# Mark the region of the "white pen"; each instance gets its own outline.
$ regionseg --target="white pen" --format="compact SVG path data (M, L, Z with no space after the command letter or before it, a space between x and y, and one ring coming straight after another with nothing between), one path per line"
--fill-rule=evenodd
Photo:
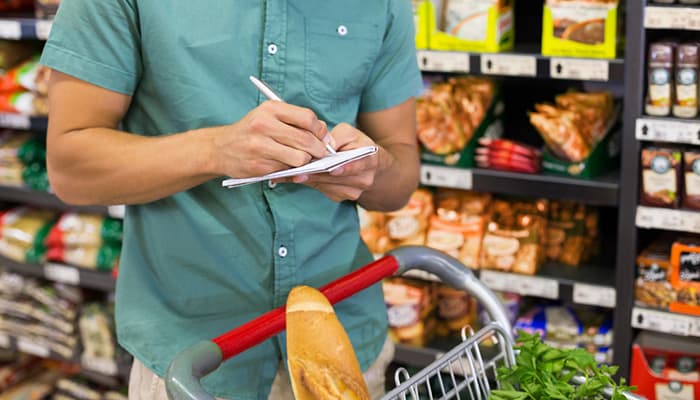
M249 78L259 91L269 99L276 101L285 102L271 87L261 80L251 75ZM330 154L336 154L336 152L330 144L329 141L329 136L325 136L324 143L326 148Z

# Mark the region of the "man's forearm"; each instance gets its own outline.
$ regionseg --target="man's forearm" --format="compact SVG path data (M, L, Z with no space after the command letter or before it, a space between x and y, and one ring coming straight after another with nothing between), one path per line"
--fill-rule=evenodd
M72 204L130 204L151 202L190 188L216 177L211 164L213 147L211 136L217 128L209 128L178 134L156 137L145 137L105 128L90 128L70 132L49 139L47 164L52 188L61 199Z
M419 156L415 146L403 144L395 144L379 148L379 165L374 183L370 189L364 192L358 201L362 207L369 210L384 211L392 211L403 207L408 201L412 193L416 190L419 180Z

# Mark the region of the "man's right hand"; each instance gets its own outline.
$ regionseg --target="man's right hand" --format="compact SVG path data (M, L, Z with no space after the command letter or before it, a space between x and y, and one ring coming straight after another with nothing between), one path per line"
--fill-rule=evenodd
M326 124L319 120L312 110L277 101L266 101L237 122L215 131L213 139L216 171L223 175L241 178L259 176L292 167L299 167L314 159L323 157L327 153L322 139L328 134Z

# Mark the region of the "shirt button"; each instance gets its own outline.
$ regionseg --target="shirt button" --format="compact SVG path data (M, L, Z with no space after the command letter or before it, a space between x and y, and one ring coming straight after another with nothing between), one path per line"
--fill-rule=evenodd
M337 33L342 36L345 36L348 32L348 30L346 26L344 25L339 25L337 29Z
M270 189L274 189L277 185L278 184L272 181L273 180L268 180L267 184Z
M287 248L284 246L280 246L278 250L278 255L283 258L286 257L286 256L288 252Z
M267 48L268 52L270 55L274 55L277 53L278 49L277 45L273 43L271 44L269 44Z

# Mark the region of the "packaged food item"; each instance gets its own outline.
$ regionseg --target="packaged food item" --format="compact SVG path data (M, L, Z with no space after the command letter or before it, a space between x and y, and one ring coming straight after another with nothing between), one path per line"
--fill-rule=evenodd
M683 187L682 206L687 209L700 210L700 151L693 149L686 149L683 153Z
M484 268L532 275L536 273L539 265L539 228L535 219L527 215L518 215L510 202L499 200L493 200L491 208L492 221L487 225L486 233L482 243L481 260L480 265Z
M483 138L479 140L480 147L476 149L475 161L478 167L528 173L539 173L540 161L539 151L531 147L511 140L501 139Z
M34 0L34 7L36 18L43 19L49 19L53 18L56 14L58 10L60 4L60 0Z
M412 195L407 205L400 210L386 214L386 225L389 237L391 241L390 248L394 248L404 245L425 245L426 233L430 217L433 213L433 197L431 192L425 189L418 189Z
M462 290L457 290L445 285L439 285L437 289L437 308L438 326L437 331L439 335L443 336L459 334L464 327L471 326L476 323L477 309L476 300Z
M584 205L571 202L557 202L553 201L550 205L550 217L547 229L546 251L548 260L571 266L579 266L583 258L585 230L585 215L586 209Z
M587 158L595 147L607 134L611 124L614 120L614 103L610 93L604 92L585 93L573 92L562 95L556 97L556 105L541 103L535 105L536 112L530 112L530 121L540 134L545 142L549 150L562 159L572 162L578 162Z
M672 110L674 116L682 118L693 118L697 116L698 112L698 44L694 43L680 44L676 52L675 69L675 97Z
M122 221L117 219L107 217L100 215L69 212L63 214L52 228L46 239L46 246L61 246L66 247L77 246L96 247L108 243L121 243L123 231Z
M389 335L392 340L398 343L404 343L422 347L434 336L436 327L435 308L435 284L427 282L422 282L400 278L388 278L383 283L384 298L387 307L389 330Z
M671 271L670 280L671 284L677 293L676 301L671 302L669 308L671 311L696 315L700 316L700 238L692 237L686 237L678 240L674 243L671 249Z
M47 98L28 91L20 90L18 91L0 93L0 112L15 113L32 116L36 115L43 116L48 115L48 102Z
M542 54L550 56L582 57L591 58L615 58L617 47L618 21L618 0L546 0L544 8L542 42Z
M669 42L658 42L650 44L648 59L648 81L649 83L645 111L648 115L657 116L667 116L670 114L673 95L673 65L675 45Z
M639 254L636 261L637 265L637 278L635 282L635 292L636 304L656 308L667 309L672 301L676 299L676 294L669 281L671 268L671 246L674 239L667 236L657 240Z
M574 312L566 307L558 306L547 306L545 307L535 307L531 309L519 318L516 322L513 328L515 332L522 330L532 334L539 334L542 338L551 342L568 343L576 348L579 337L583 331L583 327Z
M0 239L0 253L7 257L19 262L41 263L45 257L46 248L44 244L44 240L56 218L56 213L49 210L42 210L32 209L25 207L17 207L3 213L0 217L0 227L2 231L2 236Z
M360 235L370 252L377 256L383 255L391 249L391 242L386 225L386 216L383 212L367 211L358 205L358 214L360 225Z
M487 194L465 191L446 189L439 189L436 194L436 213L431 218L427 236L426 245L444 252L458 259L467 266L473 268L478 268L481 245L486 223L486 213L491 196Z
M657 147L649 147L642 150L641 155L642 172L641 187L640 204L649 206L675 208L678 208L680 202L679 195L679 181L681 165L681 153L678 149Z
M100 392L91 387L86 381L75 378L65 378L58 381L56 385L56 390L60 395L67 396L66 398L74 398L88 400L102 400L102 396Z
M32 91L36 91L36 79L39 66L39 56L37 55L27 60L3 74L0 78L0 92L13 92L25 90Z
M114 335L113 317L111 311L107 310L104 304L96 303L91 303L84 306L80 316L79 325L80 334L83 347L82 359L98 360L102 359L115 360L117 355L116 343Z
M428 36L429 48L437 50L492 52L502 51L512 48L514 41L514 28L513 5L512 0L431 0L420 15L428 29Z

